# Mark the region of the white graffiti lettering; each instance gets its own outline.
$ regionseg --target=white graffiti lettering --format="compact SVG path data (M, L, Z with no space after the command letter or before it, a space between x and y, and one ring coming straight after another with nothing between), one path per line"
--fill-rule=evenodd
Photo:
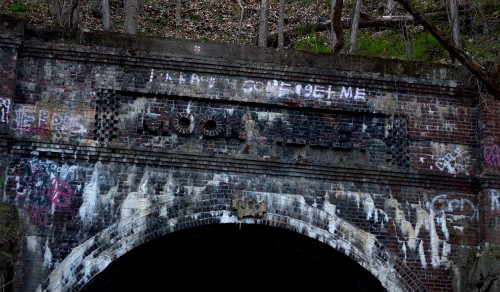
M491 210L493 211L500 210L500 194L499 192L495 190L491 190L490 192L491 206Z
M432 201L432 205L431 206L435 214L440 214L449 212L460 211L464 211L464 207L468 205L471 210L475 210L475 206L470 200L461 198L459 199L448 199L448 195L439 195L434 197Z
M15 129L21 131L29 131L34 123L35 119L31 112L27 112L23 110L16 110L15 113L15 117L16 125Z
M405 257L407 247L418 252L420 256L422 267L426 268L429 262L433 267L447 265L450 249L450 237L449 226L460 232L472 221L478 219L478 210L470 199L443 194L435 196L432 200L415 204L402 203L391 197L380 194L346 191L342 185L333 185L327 196L334 202L341 200L349 200L366 214L366 220L381 222L381 228L385 228L384 225L392 220L397 228L397 236L401 236ZM425 229L429 234L421 234ZM336 208L341 208L339 203ZM424 250L424 245L429 247ZM383 210L380 206L384 206Z
M198 85L200 83L200 79L197 74L191 74L190 80L190 84L193 85Z
M154 69L151 69L150 77L149 82L152 82L153 81L154 73Z
M439 158L435 163L439 170L446 171L451 174L455 174L462 173L469 174L468 170L470 167L469 162L470 156L463 158L460 148L455 148L455 155L448 153L443 157ZM459 160L460 157L460 162Z
M10 99L8 99L0 98L0 123L5 123L9 122L9 114L11 102Z
M45 108L37 111L35 108L25 107L23 108L15 109L15 124L13 128L18 131L29 132L40 135L44 135L51 131L56 131L60 133L64 133L69 136L78 136L87 132L87 129L84 116L76 114L72 114L54 113Z
M238 79L232 79L225 77L206 76L195 73L173 72L160 72L152 68L149 75L149 83L158 82L161 89L168 84L175 85L186 85L199 87L209 89L213 89L217 85L226 89L245 95L264 96L267 98L293 98L304 99L327 100L344 100L365 101L366 97L366 92L363 88L340 86L316 84L303 84L295 82L285 81L273 79L274 80L255 80L249 79L242 81Z

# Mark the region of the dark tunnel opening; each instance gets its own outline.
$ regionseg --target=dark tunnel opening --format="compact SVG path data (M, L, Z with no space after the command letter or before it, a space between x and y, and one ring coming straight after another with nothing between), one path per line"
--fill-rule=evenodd
M289 230L274 227L252 224L217 224L180 230L153 240L136 248L117 259L85 285L81 291L161 291L185 289L215 289L224 291L245 290L293 289L304 288L310 289L331 287L329 291L368 291L372 292L385 291L379 280L353 260L344 254L321 242Z

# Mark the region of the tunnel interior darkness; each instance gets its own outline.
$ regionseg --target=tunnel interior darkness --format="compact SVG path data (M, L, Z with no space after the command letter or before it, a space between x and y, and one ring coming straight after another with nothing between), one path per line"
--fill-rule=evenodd
M386 291L381 285L379 280L349 257L329 246L311 238L286 229L253 224L217 224L186 229L168 234L148 242L134 249L117 259L85 285L81 291L170 291L189 289L214 289L226 291L257 289L265 290L274 289L297 289L302 287L308 290L328 288L329 291Z

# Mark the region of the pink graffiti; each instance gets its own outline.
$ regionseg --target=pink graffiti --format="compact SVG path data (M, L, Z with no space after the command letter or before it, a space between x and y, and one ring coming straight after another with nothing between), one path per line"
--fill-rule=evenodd
M72 188L67 181L57 178L53 178L49 180L49 176L43 167L37 166L33 166L31 175L24 180L24 188L21 192L17 192L17 197L25 198L29 195L31 199L36 199L41 200L45 198L49 198L51 202L60 207L65 207L69 205L73 192Z
M483 155L486 163L493 166L500 167L500 148L495 144L491 146L485 146L483 151Z
M71 187L65 180L61 180L61 181L57 178L52 178L51 182L51 186L48 187L50 200L57 206L62 207L66 207L69 205L71 197L72 197L73 191Z
M27 213L31 221L36 224L45 225L47 221L52 204L58 207L69 207L73 193L73 189L67 181L53 176L58 175L58 169L57 165L50 163L48 164L35 161L33 162L21 162L16 168L16 192L17 196L24 205Z

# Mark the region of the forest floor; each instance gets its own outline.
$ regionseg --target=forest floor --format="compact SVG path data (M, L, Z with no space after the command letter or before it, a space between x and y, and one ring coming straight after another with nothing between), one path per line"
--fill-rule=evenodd
M209 40L224 43L254 44L257 36L261 0L243 0L243 17L241 17L241 9L237 0L229 1L217 1L213 0L197 1L182 1L180 12L180 20L177 24L176 11L176 0L143 0L139 20L138 35L162 38L178 38L202 40ZM0 4L0 14L7 14L19 16L34 24L39 24L48 26L57 25L57 21L53 15L48 1L32 0L2 0ZM329 19L329 8L326 1L287 1L286 25L287 29L306 23L316 23L323 19ZM84 29L97 30L103 30L101 18L100 0L81 1L80 12L80 27ZM124 20L123 0L110 0L111 20L111 31L122 32ZM271 1L269 20L271 31L276 31L278 19L278 1Z
M139 20L138 35L159 38L175 38L236 44L257 45L257 39L261 0L233 0L229 1L209 0L181 1L180 18L176 17L176 0L143 0ZM398 25L389 27L361 28L358 34L357 53L361 55L419 61L447 63L451 62L449 55L436 40L419 25L411 20ZM500 50L500 3L495 0L458 0L461 5L461 29L463 45L467 52L481 62L494 61ZM330 32L315 25L330 20L330 1L297 0L286 1L284 23L285 34L301 27L310 27L290 35L293 41L284 47L286 48L314 53L331 53ZM48 26L54 26L58 24L49 3L71 2L67 0L0 0L0 13L20 17L30 23ZM79 26L81 29L102 30L100 0L80 0ZM424 13L434 13L439 10L446 16L434 22L444 30L448 30L446 1L416 1ZM109 0L111 13L111 32L123 33L124 15L123 0ZM386 1L372 0L364 0L361 11L364 16L378 17L383 15ZM277 34L278 24L279 0L270 0L269 29L270 34ZM352 1L344 1L343 18L348 20L352 12ZM397 5L393 15L409 15ZM344 27L345 41L349 43L350 27Z

